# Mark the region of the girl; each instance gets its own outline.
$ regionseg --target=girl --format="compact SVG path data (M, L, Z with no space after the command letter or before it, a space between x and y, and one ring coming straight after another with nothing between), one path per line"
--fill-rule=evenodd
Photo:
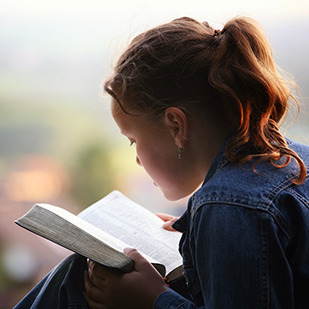
M78 308L101 308L105 309L142 308L166 309L179 308L238 308L309 308L309 185L306 168L309 164L309 148L284 138L278 130L279 124L286 114L291 96L285 80L278 74L267 42L255 22L246 18L236 18L228 22L221 31L212 29L208 24L184 17L150 30L136 37L119 59L113 75L105 84L105 89L112 97L111 108L113 116L120 130L136 148L136 160L148 173L167 199L174 200L191 195L186 212L173 224L173 228L183 233L180 244L186 284L179 293L168 287L156 270L134 248L125 251L135 262L135 270L127 274L111 271L89 260L84 278L85 297L81 272L87 265L82 257L70 257L43 280L16 308ZM167 216L167 229L171 225Z
M246 18L236 18L227 23L221 31L212 29L208 24L184 17L157 27L137 36L119 59L113 75L105 84L105 89L112 97L111 108L113 116L120 130L136 148L136 162L143 167L168 200L177 200L193 193L186 212L172 227L183 233L180 245L189 297L185 298L167 287L158 273L136 250L129 249L125 252L135 261L135 270L128 274L116 274L90 260L85 278L86 299L91 308L309 308L309 186L306 169L309 163L309 148L284 138L278 130L278 125L287 112L290 93L285 82L276 69L268 43L254 21Z

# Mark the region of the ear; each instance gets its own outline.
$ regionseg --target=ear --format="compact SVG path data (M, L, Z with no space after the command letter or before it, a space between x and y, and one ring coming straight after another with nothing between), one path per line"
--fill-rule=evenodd
M185 148L184 147L188 138L188 118L186 114L180 109L176 107L170 107L165 110L165 112L164 119L165 123L170 130L171 133L176 145L181 148Z

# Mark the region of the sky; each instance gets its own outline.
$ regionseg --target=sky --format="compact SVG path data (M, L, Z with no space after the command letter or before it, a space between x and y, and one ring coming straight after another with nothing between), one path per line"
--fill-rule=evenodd
M195 0L188 1L174 0L169 1L163 0L152 1L140 0L116 0L112 1L100 0L90 0L86 1L76 0L55 0L51 1L47 0L1 0L1 13L11 15L20 16L24 15L33 16L75 17L100 18L103 16L110 18L116 17L120 15L130 15L130 13L134 13L142 18L152 18L155 14L159 13L163 16L169 16L173 14L186 13L191 13L203 15L208 11L210 15L217 16L224 14L236 14L244 12L275 16L281 15L306 16L308 12L309 5L307 0L255 0L251 1L243 0L223 0L219 1ZM113 17L111 13L115 14Z
M82 53L84 49L92 49L87 47L87 40L93 44L95 38L102 39L109 45L113 40L118 42L123 41L125 45L133 36L149 28L182 16L189 16L202 21L208 21L210 25L217 29L222 28L225 22L237 15L246 15L254 18L262 24L266 30L270 27L293 22L295 37L303 30L301 21L308 21L309 13L309 0L219 0L124 0L0 0L0 48L1 46L1 35L4 39L8 37L16 40L17 32L23 34L23 40L31 43L31 39L37 35L46 36L52 42L56 42L55 36L62 37L71 43L70 48L74 47L74 36L83 36L86 44L78 45L78 50ZM60 53L69 44L58 44L58 48ZM65 38L64 33L69 33Z
M54 0L0 0L0 16L9 17L59 18L93 20L105 20L107 28L116 30L121 28L126 29L133 27L131 23L142 26L148 26L155 23L186 15L199 19L206 19L210 22L221 23L236 15L248 15L256 18L260 20L269 19L287 19L308 18L309 14L309 0L250 0L222 0L218 1L212 0L159 0L153 1L139 0Z
M85 102L94 101L101 90L101 82L109 73L115 60L135 35L158 24L183 16L189 16L201 21L207 21L216 29L221 29L226 21L238 15L250 16L260 22L268 36L279 60L279 65L297 77L301 77L303 88L308 89L308 58L309 42L307 38L309 30L309 0L152 0L0 0L0 95L17 97L22 103L40 101L32 98L44 98L57 94L64 96L74 94Z
M103 0L0 0L0 48L1 46L1 36L16 38L18 34L23 33L23 40L28 41L28 45L31 45L31 39L36 40L36 35L46 36L52 42L57 42L56 36L70 42L69 48L74 48L74 41L76 37L83 36L85 44L79 44L77 49L81 53L86 49L96 49L89 44L94 44L96 38L102 41L109 47L118 43L120 50L138 33L157 25L182 16L189 16L208 23L216 29L221 29L228 20L238 15L244 15L254 18L261 23L266 31L271 27L281 25L287 22L292 23L295 28L291 30L297 36L303 26L302 21L308 21L309 13L309 0L219 0ZM57 44L57 48L61 53L68 44ZM89 43L87 47L87 38ZM111 53L115 52L114 48Z
M256 19L263 27L279 59L279 64L284 69L306 80L303 84L307 86L309 43L308 38L309 26L309 0L159 0L0 0L0 94L23 97L29 102L34 95L44 97L55 94L66 96L69 93L74 93L85 101L92 101L101 90L101 81L108 75L119 55L135 35L154 26L182 16L189 16L201 21L207 21L216 29L221 29L226 21L238 15L245 15Z

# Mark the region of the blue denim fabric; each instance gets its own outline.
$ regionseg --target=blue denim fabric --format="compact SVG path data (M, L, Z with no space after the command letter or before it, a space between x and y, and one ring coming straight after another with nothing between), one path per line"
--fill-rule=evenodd
M16 309L90 309L83 296L84 286L84 271L87 267L86 258L76 254L73 254L67 258L57 266L43 279L13 308Z
M172 291L163 292L157 299L154 308L161 309L227 308L231 309L248 308L252 309L257 308L290 309L309 308L309 178L303 185L297 186L290 181L298 173L297 164L293 160L287 167L279 169L266 162L257 164L255 173L252 169L252 162L241 166L229 163L225 158L224 149L221 149L211 166L203 185L190 199L187 210L173 226L183 233L180 245L180 250L183 257L184 272L192 300L191 302ZM296 150L307 166L309 166L309 147L288 141L292 149Z

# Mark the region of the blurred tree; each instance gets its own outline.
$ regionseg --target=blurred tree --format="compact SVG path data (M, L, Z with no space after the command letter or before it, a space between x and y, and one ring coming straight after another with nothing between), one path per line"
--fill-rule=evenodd
M71 195L80 203L86 207L98 200L111 191L113 187L114 175L112 168L112 155L109 150L110 147L104 146L100 143L92 143L82 149L78 154L70 173L71 178L72 180Z

